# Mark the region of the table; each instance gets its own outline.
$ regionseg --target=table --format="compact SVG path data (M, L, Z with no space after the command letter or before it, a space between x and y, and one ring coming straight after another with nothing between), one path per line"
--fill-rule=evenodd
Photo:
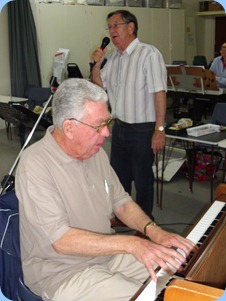
M189 179L189 187L192 192L193 186L194 171L195 155L195 144L199 144L209 146L211 149L211 161L213 161L213 156L215 148L219 147L219 143L226 139L226 131L221 132L216 132L209 134L197 137L189 136L186 134L178 135L174 135L166 134L166 138L168 138L170 143L169 145L164 147L162 157L162 171L160 179L160 195L159 192L159 185L158 168L156 171L157 177L156 175L157 185L157 204L162 210L163 188L163 178L165 166L165 157L166 151L164 150L168 147L172 147L172 140L179 140L184 142L184 148L186 151L189 169L188 173ZM210 202L214 201L213 200L213 176L211 176L210 185ZM156 164L158 167L158 154L156 157ZM224 169L225 167L225 161L224 163Z
M215 102L222 102L226 101L226 91L225 89L219 92L211 91L206 91L206 93L204 95L201 91L197 90L190 91L185 89L177 90L176 91L168 89L167 94L168 97L171 97L175 99L185 98L198 99L210 101Z

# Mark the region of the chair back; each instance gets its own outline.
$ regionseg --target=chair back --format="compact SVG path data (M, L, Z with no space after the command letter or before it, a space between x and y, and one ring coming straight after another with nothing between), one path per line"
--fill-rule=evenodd
M5 296L7 298L11 300L17 301L21 300L26 301L42 301L42 299L34 294L23 284L22 269L20 252L19 227L19 221L18 200L15 194L15 190L11 190L0 197L0 285L2 292Z
M172 63L172 65L187 65L187 61L183 60L173 60Z
M32 110L36 107L34 106L43 106L43 103L47 101L49 98L51 94L51 89L47 87L33 87L29 89L28 96L28 105L30 110Z
M208 67L207 61L205 56L194 56L193 61L193 65L196 66L203 66L206 70Z
M211 122L214 124L225 126L226 126L226 103L216 103L213 111L212 118Z

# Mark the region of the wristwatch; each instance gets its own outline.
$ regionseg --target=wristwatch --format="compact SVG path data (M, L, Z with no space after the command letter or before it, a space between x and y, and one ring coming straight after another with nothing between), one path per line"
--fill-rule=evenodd
M157 224L153 221L152 220L148 222L144 227L144 235L147 236L147 229L151 226L157 226Z
M165 130L164 126L158 126L160 127L156 127L155 130L162 132Z

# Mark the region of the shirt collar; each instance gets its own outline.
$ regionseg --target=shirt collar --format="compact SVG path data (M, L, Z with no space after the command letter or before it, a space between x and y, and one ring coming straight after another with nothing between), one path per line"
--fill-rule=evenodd
M125 53L129 54L127 55L131 55L131 54L140 42L138 38L135 38L128 46L122 54L123 55Z
M224 67L225 68L226 67L226 63L224 63L224 59L222 55L221 58L221 60Z

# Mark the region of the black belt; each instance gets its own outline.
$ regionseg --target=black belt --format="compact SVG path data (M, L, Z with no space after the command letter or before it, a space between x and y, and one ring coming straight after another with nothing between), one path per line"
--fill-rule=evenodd
M123 127L127 127L131 126L135 127L133 126L138 126L138 127L146 124L147 125L153 125L154 127L155 122L138 123L129 123L119 120L121 119L115 118L114 120L116 124Z
M125 121L121 121L121 120L116 118L116 119L113 120L118 124L116 125L123 126L128 126L132 125L132 124L124 122Z

